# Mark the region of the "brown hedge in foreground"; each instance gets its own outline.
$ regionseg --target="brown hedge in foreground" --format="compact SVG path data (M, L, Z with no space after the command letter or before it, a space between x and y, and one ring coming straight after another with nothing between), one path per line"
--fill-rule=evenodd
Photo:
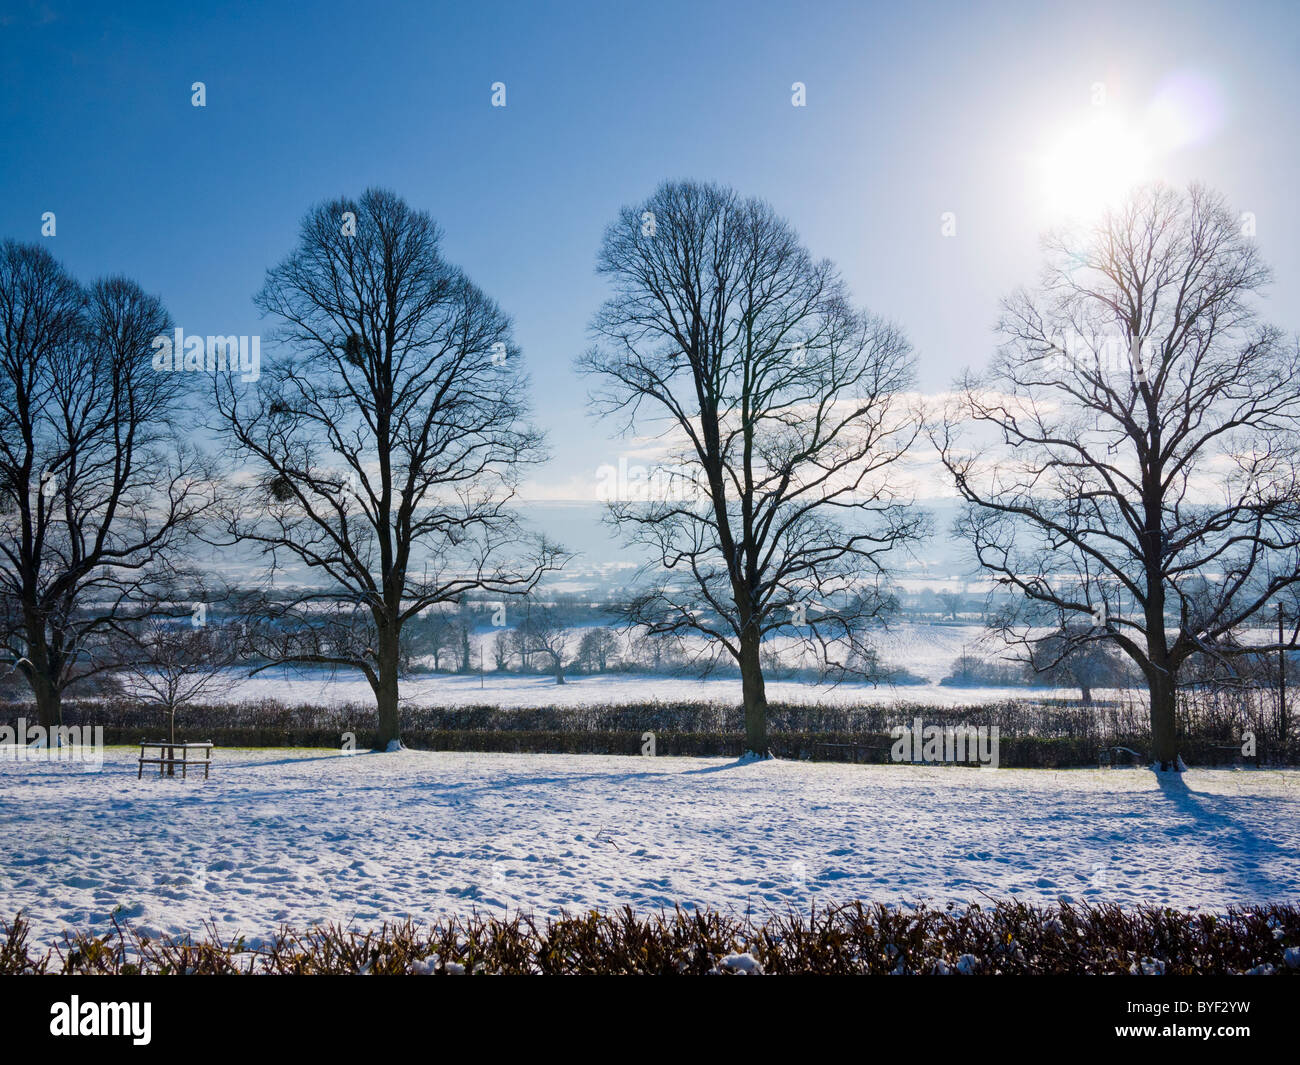
M757 918L710 911L675 911L645 916L628 909L539 921L523 914L505 919L472 914L421 926L408 922L363 932L330 924L304 933L284 929L263 943L217 938L149 940L120 928L107 938L66 933L62 947L34 952L25 919L0 923L0 974L698 974L758 972L772 974L1300 974L1300 909L1293 905L1235 908L1218 915L1157 908L1124 909L1116 905L1035 907L1010 901L965 909L901 908L856 902L830 909Z

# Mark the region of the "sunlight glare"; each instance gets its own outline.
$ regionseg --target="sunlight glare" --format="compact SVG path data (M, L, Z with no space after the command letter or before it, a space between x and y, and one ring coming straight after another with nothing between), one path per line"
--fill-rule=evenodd
M1054 217L1083 220L1095 217L1108 205L1120 199L1134 186L1147 179L1152 154L1145 138L1139 131L1109 112L1101 112L1062 133L1041 158L1043 188L1047 208Z

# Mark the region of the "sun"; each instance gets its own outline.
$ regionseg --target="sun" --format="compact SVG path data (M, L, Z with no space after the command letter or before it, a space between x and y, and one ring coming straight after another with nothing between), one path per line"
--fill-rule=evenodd
M1104 208L1119 201L1135 186L1148 179L1152 153L1146 138L1141 131L1109 112L1100 112L1058 134L1039 158L1045 207L1053 217L1062 220L1086 220L1097 217Z

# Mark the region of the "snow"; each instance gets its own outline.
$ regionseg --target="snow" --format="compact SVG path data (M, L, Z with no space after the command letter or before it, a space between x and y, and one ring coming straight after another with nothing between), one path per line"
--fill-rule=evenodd
M109 748L102 773L55 761L0 762L0 914L26 911L41 938L68 928L108 929L114 913L146 934L197 932L210 919L223 934L269 935L282 922L301 927L332 919L370 927L386 919L525 909L540 914L628 905L645 912L679 904L765 912L850 899L982 903L990 896L1046 903L1058 898L1222 909L1231 904L1295 899L1300 877L1300 771L1192 771L1178 778L1138 770L1003 770L700 759L422 752L344 754L325 750L218 750L210 780L136 779L135 751Z
M748 952L737 954L728 954L719 961L719 968L726 971L742 975L762 975L762 968L757 958Z
M566 677L565 685L557 685L552 677L511 674L501 677L488 672L481 681L478 675L444 674L403 678L401 685L402 703L414 707L489 705L509 708L604 705L649 702L741 702L740 678L684 676L674 677L629 673ZM1079 699L1079 689L1004 687L954 688L933 683L897 686L847 682L837 685L768 679L765 687L769 702L835 705L873 705L922 704L928 706L980 705L1018 700ZM235 702L272 699L288 705L317 705L374 704L374 694L362 674L277 668L237 681L222 701Z

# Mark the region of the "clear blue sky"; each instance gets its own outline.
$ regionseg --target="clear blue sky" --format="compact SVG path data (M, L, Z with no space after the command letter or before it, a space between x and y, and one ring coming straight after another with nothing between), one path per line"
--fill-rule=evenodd
M446 230L446 252L511 313L535 382L535 403L557 457L545 477L550 495L589 493L596 465L616 460L621 445L584 413L583 386L570 370L604 290L592 270L599 236L616 211L671 176L717 180L769 199L798 229L811 249L838 262L859 302L902 323L918 347L923 389L940 391L962 367L988 358L998 296L1037 273L1037 234L1051 218L1035 157L1089 113L1092 85L1105 83L1108 109L1140 119L1164 90L1200 114L1180 142L1152 159L1147 176L1206 180L1258 218L1258 240L1277 273L1270 313L1287 330L1300 328L1296 173L1300 172L1300 5L1292 3L871 4L857 3L477 3L218 5L68 3L0 5L0 235L39 242L42 211L56 211L58 231L46 244L80 277L123 272L162 296L180 326L193 333L263 333L251 301L265 270L290 251L302 213L320 199L384 184L433 214ZM508 107L490 107L492 82L506 82ZM191 107L191 83L206 82L207 108ZM791 107L792 82L807 84L807 108ZM956 212L957 236L941 237L942 212Z

